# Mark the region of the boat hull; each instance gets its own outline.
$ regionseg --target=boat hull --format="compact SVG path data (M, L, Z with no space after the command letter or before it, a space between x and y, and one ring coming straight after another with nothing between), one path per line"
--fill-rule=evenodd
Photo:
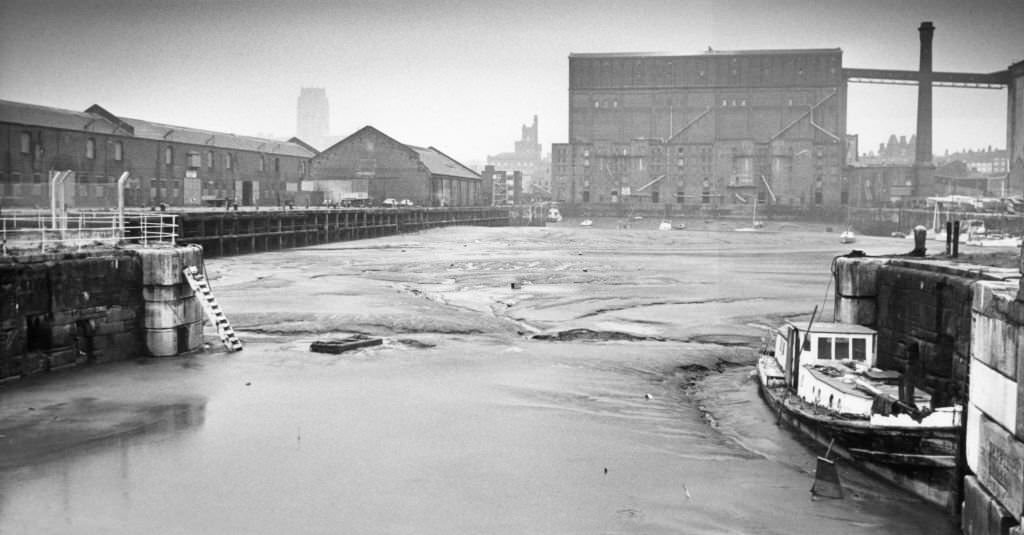
M774 385L766 377L764 370L758 366L760 395L782 423L825 448L832 444L832 452L863 471L888 481L935 505L952 511L959 500L956 461L960 430L955 427L887 427L873 426L863 420L847 420L833 416L807 405L772 378Z

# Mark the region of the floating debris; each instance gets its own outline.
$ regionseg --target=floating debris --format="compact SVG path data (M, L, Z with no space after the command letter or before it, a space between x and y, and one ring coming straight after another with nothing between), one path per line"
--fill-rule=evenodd
M365 347L380 345L383 343L383 339L362 334L358 334L344 338L314 341L310 346L310 350L314 352L336 354Z

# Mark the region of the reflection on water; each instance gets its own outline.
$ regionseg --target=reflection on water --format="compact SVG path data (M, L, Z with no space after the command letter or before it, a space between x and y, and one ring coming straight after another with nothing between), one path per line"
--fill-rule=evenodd
M4 420L0 451L0 519L0 533L29 533L62 532L61 524L71 532L89 532L88 524L78 525L72 521L90 513L85 504L105 485L118 490L119 506L131 510L135 453L164 441L182 440L182 433L201 427L205 421L206 399L190 398L167 404L132 406L85 397L54 405L31 409L37 416L31 423L15 427L9 425L11 418Z

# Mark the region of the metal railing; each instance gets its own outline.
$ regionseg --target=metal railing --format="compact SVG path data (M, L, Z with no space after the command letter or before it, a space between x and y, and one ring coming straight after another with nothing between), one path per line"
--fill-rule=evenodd
M95 246L112 246L122 244L136 244L145 247L167 245L175 245L179 236L177 215L158 212L69 212L59 213L55 215L39 212L5 212L0 218L0 239L4 254L22 251L57 249L79 249Z

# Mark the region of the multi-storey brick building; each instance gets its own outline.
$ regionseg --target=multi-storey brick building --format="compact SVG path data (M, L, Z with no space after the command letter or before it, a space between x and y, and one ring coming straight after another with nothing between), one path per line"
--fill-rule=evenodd
M66 197L67 206L76 207L112 207L117 205L117 180L124 171L129 173L125 195L126 205L133 206L164 204L182 206L229 202L245 205L272 205L287 202L307 173L309 159L315 152L296 138L288 142L160 124L137 119L118 117L96 104L80 112L0 100L0 145L5 153L0 173L0 202L5 207L42 207L50 205L48 176L51 171L71 170L75 173L64 191L74 192Z
M539 132L538 117L534 114L532 126L522 125L521 139L514 143L515 152L507 152L487 156L487 164L497 169L506 170L510 172L519 172L522 176L523 187L528 191L536 192L535 197L550 198L550 160L542 156L542 148L538 140Z
M311 180L303 184L304 190L322 192L326 202L358 201L377 205L387 199L409 200L418 205L435 206L460 206L481 204L480 175L433 147L425 148L403 144L370 126L366 126L318 154L311 162Z
M555 200L573 203L626 203L637 206L671 203L702 206L757 200L788 205L838 205L848 200L848 186L843 180L846 98L841 49L712 52L694 56L638 54L571 54L569 60L569 142L552 145L553 192Z

